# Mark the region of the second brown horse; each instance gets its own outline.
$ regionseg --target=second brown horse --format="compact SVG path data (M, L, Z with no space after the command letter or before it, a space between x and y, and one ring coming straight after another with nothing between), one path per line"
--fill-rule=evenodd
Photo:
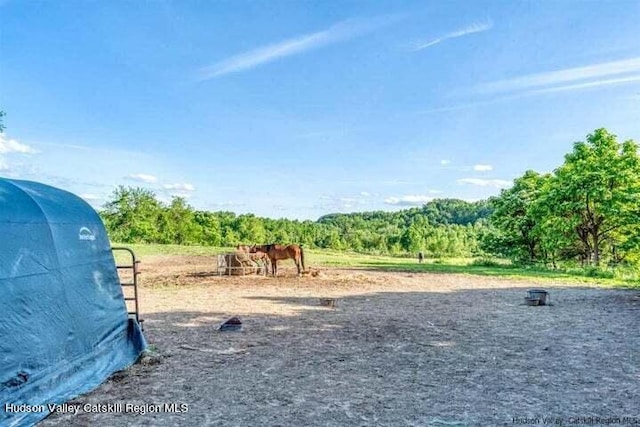
M304 265L304 250L298 245L292 244L287 246L275 244L270 244L266 245L253 245L250 249L251 253L261 252L266 253L270 260L273 276L275 277L277 273L277 260L293 259L296 265L298 271L298 275L301 275L305 268Z

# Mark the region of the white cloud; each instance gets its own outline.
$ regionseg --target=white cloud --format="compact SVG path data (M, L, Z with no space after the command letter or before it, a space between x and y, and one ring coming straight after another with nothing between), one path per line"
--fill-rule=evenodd
M164 195L164 199L161 195L161 200L164 202L169 202L170 198L177 197L188 199L192 197L192 193L195 191L195 187L189 183L176 183L172 184L163 184L158 190L159 194Z
M33 154L38 153L38 151L27 145L19 142L14 139L9 139L4 133L0 133L0 154L18 153L27 154Z
M339 196L321 195L318 198L323 201L313 207L325 211L342 211L350 209L361 209L365 206L373 204L375 199L378 195L374 193L365 192L363 191L356 195Z
M486 187L506 188L512 185L512 182L510 181L498 179L492 179L470 178L464 178L462 179L458 179L457 182L459 184L467 184Z
M640 76L636 75L630 77L611 79L606 77L640 72L640 57L564 69L554 71L530 74L510 79L496 81L479 85L475 88L475 92L485 94L503 92L509 92L561 85L557 90L572 90L609 84L622 83L639 80ZM593 79L599 79L588 83L576 85L572 83Z
M444 166L445 165L447 165L451 163L451 161L449 160L442 160L441 159L440 164Z
M368 204L370 199L366 196L361 195L360 197L343 197L339 198L335 201L334 206L344 209L350 209L356 206L360 206Z
M103 198L92 194L83 193L78 195L94 208L99 209L100 207L101 202L103 202Z
M178 183L174 184L165 184L163 185L163 189L171 191L171 190L179 192L191 192L195 190L194 186L192 184L186 183Z
M244 203L232 201L222 201L224 202L219 202L209 203L208 206L212 209L230 209L234 208L243 207L247 205Z
M227 58L210 66L201 68L198 72L200 81L208 80L228 74L244 71L286 57L302 53L313 49L351 39L396 21L398 17L393 18L379 18L366 21L347 21L341 22L325 30L300 36L262 47Z
M100 199L100 197L92 194L85 193L78 195L82 198L88 200L96 200Z
M81 198L87 201L96 201L101 200L101 197L91 194L84 193L79 195Z
M389 197L384 199L384 203L387 204L399 206L411 206L422 205L434 199L432 197L425 195L404 195L406 196L394 197Z
M414 51L419 51L435 45L440 43L446 40L465 36L470 34L477 33L489 30L493 27L493 23L490 21L485 22L476 23L455 31L446 34L431 40L424 42L419 43L414 47Z
M138 173L140 174L134 174L127 176L127 179L146 183L156 183L158 180L156 176L148 174Z
M0 171L6 174L14 175L16 172L16 167L15 163L12 168L8 163L4 155L21 154L35 154L39 152L28 145L18 142L17 140L8 138L5 133L0 133Z
M493 166L491 165L478 164L473 166L474 171L484 172L493 170Z

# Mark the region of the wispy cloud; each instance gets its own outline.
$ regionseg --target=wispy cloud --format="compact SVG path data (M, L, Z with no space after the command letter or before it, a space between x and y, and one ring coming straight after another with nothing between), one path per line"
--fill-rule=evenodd
M513 182L499 179L492 179L470 178L463 178L456 181L459 184L466 184L479 186L486 187L505 188L511 186Z
M397 21L401 16L391 16L393 17L373 18L365 21L351 20L338 23L325 30L296 37L239 54L198 70L198 80L203 81L223 76L227 74L245 71L276 60L301 53L324 46L355 38Z
M215 209L225 208L234 207L242 207L247 205L244 203L232 201L223 201L225 202L221 202L209 203L209 206L213 207Z
M440 163L441 165L445 166L450 164L452 162L449 160L441 160Z
M195 190L195 188L192 184L188 183L176 183L172 184L163 184L160 188L158 192L168 197L180 197L185 199L189 199L192 195Z
M419 51L431 47L449 39L457 38L476 33L487 31L493 27L493 23L490 21L484 21L486 22L475 23L466 27L457 30L427 41L420 42L415 45L413 51Z
M367 201L362 198L354 197L342 197L338 199L338 204L339 208L346 209L350 209L355 207L356 206L365 204L366 202ZM366 196L361 196L364 197Z
M482 101L469 102L457 105L445 106L418 111L416 114L422 115L455 111L484 107L498 103L511 101L528 97L555 93L581 90L596 89L600 87L626 84L640 82L640 74L630 76L597 80L580 83L566 84L532 89L515 92ZM477 95L485 91L476 91Z
M192 184L186 183L178 183L174 184L164 184L163 187L164 190L183 192L191 192L195 190L195 188Z
M531 74L509 79L486 83L476 86L475 92L479 94L489 94L522 91L529 91L533 93L541 93L565 90L571 90L636 81L640 79L640 63L640 57L621 60L545 72ZM636 73L632 76L620 78L611 78L612 76ZM584 83L576 84L581 81L588 81Z
M93 194L85 193L83 193L78 195L93 207L99 209L101 204L104 200L103 198Z
M190 198L195 189L193 185L189 183L175 183L173 184L163 184L160 189L161 193L171 197L181 197L186 199Z
M476 171L482 172L489 171L493 170L493 166L491 165L478 164L473 166L473 170Z
M378 194L362 191L361 193L341 196L325 194L320 195L318 198L321 202L317 203L312 207L315 209L319 209L323 211L331 211L342 212L346 210L359 209L363 209L367 206L370 206L376 202Z
M389 197L384 199L384 203L386 204L398 206L415 206L422 205L429 202L429 201L433 200L433 197L426 195L403 195L405 196L393 197Z
M60 143L56 143L40 142L39 145L52 146L52 147L65 148L76 150L89 151L95 150L92 147L75 144Z
M148 174L138 173L140 174L133 174L126 177L129 180L142 182L147 183L155 183L159 180L156 176Z
M636 82L640 81L640 74L627 77L597 80L585 83L572 84L540 89L533 90L523 93L523 96L527 96L540 94L561 92L579 90L583 89L596 88L601 86L605 86L622 84Z

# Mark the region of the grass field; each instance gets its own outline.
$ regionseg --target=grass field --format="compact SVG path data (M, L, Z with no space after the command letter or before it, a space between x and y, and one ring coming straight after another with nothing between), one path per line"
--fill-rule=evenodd
M526 267L516 266L505 260L484 260L469 258L426 259L421 265L413 258L372 255L338 251L305 249L306 265L317 267L335 267L365 269L392 272L423 272L463 274L500 277L516 279L534 278L538 280L565 283L579 283L640 288L639 272L630 270L614 272L602 272L579 269L548 269L541 267ZM112 246L126 246L134 250L138 258L172 255L197 256L212 256L220 253L232 251L231 247L215 247L145 244L116 244ZM120 253L117 258L122 260Z

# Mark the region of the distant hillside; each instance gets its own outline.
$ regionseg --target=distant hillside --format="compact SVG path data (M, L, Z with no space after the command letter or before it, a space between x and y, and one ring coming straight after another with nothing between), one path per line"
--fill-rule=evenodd
M425 217L430 225L472 225L482 219L486 219L492 214L487 200L468 202L458 199L436 199L420 207L405 209L393 212L381 211L365 212L342 214L330 214L320 217L317 222L322 224L337 225L351 220L355 222L364 221L382 221L394 224L409 226L418 217Z

